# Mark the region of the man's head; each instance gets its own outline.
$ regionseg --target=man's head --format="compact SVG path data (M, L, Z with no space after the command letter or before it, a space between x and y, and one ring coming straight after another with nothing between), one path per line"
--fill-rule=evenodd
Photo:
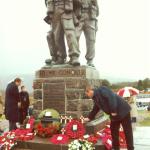
M94 91L92 87L91 86L87 86L86 89L85 93L87 97L92 98L94 95Z
M21 86L21 91L26 91L26 90L25 86Z
M16 78L14 81L17 86L20 86L21 84L21 79L20 78Z

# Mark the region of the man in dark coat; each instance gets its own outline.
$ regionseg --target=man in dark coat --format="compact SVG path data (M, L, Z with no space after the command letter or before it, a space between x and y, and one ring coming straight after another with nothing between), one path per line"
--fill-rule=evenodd
M112 92L111 90L104 86L101 87L97 89L93 89L90 87L87 88L85 93L88 97L93 99L94 103L94 105L93 109L89 114L88 118L85 118L85 121L89 121L94 119L99 110L102 110L110 116L111 124L110 129L111 127L112 142L113 150L119 150L119 131L120 125L121 123L124 130L128 150L134 150L133 141L133 135L131 123L130 111L131 109L128 103L123 99L119 96Z
M18 86L22 85L21 84L21 80L20 78L16 78L13 82L9 83L6 89L5 100L5 113L4 111L7 120L9 120L9 129L10 131L16 129L16 124L19 120L19 115L18 117L19 112L18 107L21 107L18 105L20 105L19 101L20 101L19 95L19 91Z
M23 86L22 85L20 94L21 108L19 110L19 121L22 125L23 123L23 122L28 114L28 108L30 103L29 100L29 95L25 88L25 86Z

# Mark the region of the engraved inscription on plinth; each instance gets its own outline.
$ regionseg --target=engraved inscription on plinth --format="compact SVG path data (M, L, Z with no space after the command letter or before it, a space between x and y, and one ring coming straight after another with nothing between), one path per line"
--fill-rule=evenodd
M74 67L68 68L54 68L46 69L42 69L36 72L36 78L57 78L68 77L66 78L73 77L86 78L90 79L88 78L93 79L99 79L99 75L98 71L94 68L87 67L81 66L83 67L78 67L72 68Z

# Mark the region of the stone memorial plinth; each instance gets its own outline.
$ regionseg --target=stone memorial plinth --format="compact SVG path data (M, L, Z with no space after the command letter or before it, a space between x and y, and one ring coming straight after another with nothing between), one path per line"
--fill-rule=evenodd
M68 145L55 145L49 142L49 139L42 139L37 137L33 140L24 142L22 141L18 141L17 144L18 144L16 148L13 149L17 150L68 150ZM99 142L95 145L95 150L105 150L105 146L103 145L101 141L97 141Z
M85 116L89 115L88 114L91 110L93 106L93 104L92 100L87 98L85 95L85 90L86 86L90 84L94 87L98 87L101 83L98 72L95 68L86 66L72 67L67 66L63 67L59 67L53 67L43 68L37 71L33 86L34 88L34 97L37 101L34 106L34 109L35 113L41 112L40 111L48 108L52 108L56 110L62 115L72 116L74 118L80 118L81 115ZM104 114L100 113L97 116L98 118Z

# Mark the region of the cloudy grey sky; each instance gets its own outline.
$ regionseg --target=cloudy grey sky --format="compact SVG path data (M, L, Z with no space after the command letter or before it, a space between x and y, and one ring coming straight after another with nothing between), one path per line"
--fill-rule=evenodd
M95 63L96 67L100 72L104 76L113 76L132 79L142 79L146 77L150 77L150 8L150 4L149 0L98 0L99 2L100 9L99 26L99 30L97 34L96 50L96 54ZM44 65L44 60L49 57L49 52L45 37L49 27L43 20L44 16L45 18L46 10L44 0L0 0L0 75L18 74L26 74L33 73ZM85 50L85 44L86 43L82 42L81 47L81 58L82 64L85 64L85 58L84 60Z

